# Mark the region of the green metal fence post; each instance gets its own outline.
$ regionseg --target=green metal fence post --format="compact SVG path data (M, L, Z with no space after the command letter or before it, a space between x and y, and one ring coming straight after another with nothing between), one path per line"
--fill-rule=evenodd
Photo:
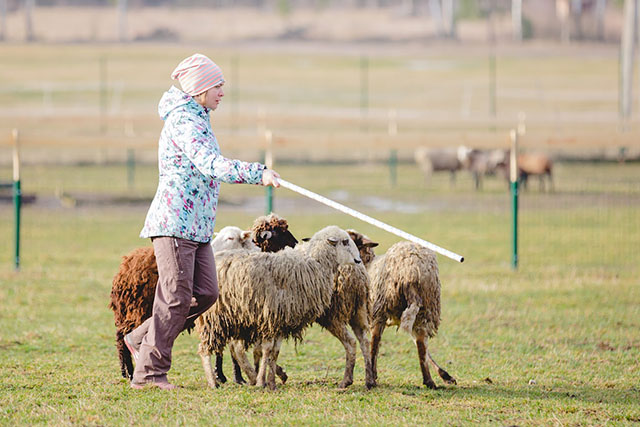
M512 202L512 256L511 265L513 270L518 269L518 189L518 178L517 157L518 133L514 130L510 131L511 141L510 164L510 174Z
M19 169L20 165L19 156L19 147L18 130L14 129L12 133L13 139L13 199L15 211L15 252L14 265L17 272L20 268L20 228L21 206L22 199L21 194L21 190L20 173Z
M397 179L397 150L395 149L391 149L390 154L389 160L390 178L390 183L392 188L396 187Z

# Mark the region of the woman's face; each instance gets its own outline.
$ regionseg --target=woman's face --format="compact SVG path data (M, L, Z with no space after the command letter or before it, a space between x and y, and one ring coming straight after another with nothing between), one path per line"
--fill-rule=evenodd
M220 102L224 94L223 88L224 82L213 87L197 97L196 100L203 106L211 110L215 110Z

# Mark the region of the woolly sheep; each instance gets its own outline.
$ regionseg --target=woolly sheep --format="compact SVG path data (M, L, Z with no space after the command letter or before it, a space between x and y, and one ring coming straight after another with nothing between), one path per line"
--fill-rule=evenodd
M282 218L272 212L271 214L256 218L249 233L252 241L256 248L265 252L276 252L286 247L295 247L298 242L288 229L288 223L286 219ZM222 353L216 353L215 374L221 383L225 383L227 380L223 372L223 358ZM239 384L243 384L246 382L242 376L240 367L232 352L232 357L234 376L234 381ZM262 355L260 343L256 343L254 347L254 362L257 371L258 363ZM278 376L285 384L288 377L285 370L279 366L276 366ZM236 247L230 247L227 249L233 249Z
M314 234L310 241L293 249L288 248L276 253L256 253L243 250L224 251L217 254L220 296L217 302L197 320L196 327L201 340L199 350L209 387L217 387L217 380L211 369L210 353L221 351L228 343L252 384L275 389L276 362L282 340L291 337L300 341L305 329L324 314L331 304L334 277L341 265L361 263L360 256L356 247L345 231L335 226L329 226ZM248 361L239 343L243 343L244 347L260 341L263 352L258 374Z
M464 146L450 148L431 148L421 147L417 148L414 154L414 158L424 175L425 181L429 181L433 172L446 171L450 171L450 182L452 186L455 184L455 174L457 170L466 169L469 167L471 149Z
M436 334L440 321L440 284L436 256L432 251L414 243L405 241L394 244L385 254L376 258L373 248L378 244L354 230L349 230L349 234L356 244L367 267L371 282L372 322L371 355L374 378L377 378L377 359L381 337L386 325L398 325L404 330L412 335L416 344L423 377L423 384L432 389L437 388L430 374L426 358L433 364L441 378L448 384L456 384L456 380L435 362L428 350L427 341Z
M144 247L135 249L124 257L113 280L109 307L114 311L114 321L116 329L116 348L120 363L121 373L124 378L131 379L133 372L133 365L130 354L124 343L124 336L141 324L151 315L158 276L158 272L153 247ZM253 232L246 232L236 227L229 226L221 229L211 243L215 252L222 249L243 248L254 251L259 250L252 241ZM270 239L276 236L264 234L263 238ZM288 244L288 240L284 240L280 244L284 245ZM259 223L259 217L255 223Z
M327 310L316 322L337 338L345 348L345 369L343 379L339 384L339 388L345 388L353 383L353 374L356 358L356 340L348 329L349 324L359 343L365 365L365 385L369 389L376 385L371 363L370 348L370 342L368 337L370 308L369 299L369 278L363 263L352 265L341 265L334 279L334 288L330 306Z

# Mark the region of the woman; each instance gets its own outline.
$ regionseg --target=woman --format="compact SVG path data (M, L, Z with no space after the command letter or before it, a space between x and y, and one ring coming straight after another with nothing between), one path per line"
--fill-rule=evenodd
M155 253L159 276L151 317L125 337L125 342L136 362L131 387L137 389L150 385L166 390L174 389L175 385L168 382L167 375L171 365L171 352L174 340L180 332L193 325L196 318L210 307L218 298L218 287L213 253L209 243L213 234L220 182L257 184L279 187L278 174L259 163L248 163L223 157L211 128L209 113L217 108L223 96L224 79L220 68L204 55L195 54L182 61L172 73L172 78L179 81L182 91L173 86L162 96L158 111L165 123L159 141L159 185L147 215L140 237L151 238Z

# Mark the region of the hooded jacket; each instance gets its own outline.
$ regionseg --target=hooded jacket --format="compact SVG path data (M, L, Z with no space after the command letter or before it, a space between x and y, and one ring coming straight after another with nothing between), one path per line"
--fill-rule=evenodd
M205 243L212 239L215 222L220 182L237 183L260 184L265 166L259 163L250 163L225 158L221 155L219 146L211 127L208 110L196 102L191 96L172 86L161 98L158 109L159 115L165 122L159 141L158 155L159 167L159 181L157 190L147 215L140 237L172 236Z

